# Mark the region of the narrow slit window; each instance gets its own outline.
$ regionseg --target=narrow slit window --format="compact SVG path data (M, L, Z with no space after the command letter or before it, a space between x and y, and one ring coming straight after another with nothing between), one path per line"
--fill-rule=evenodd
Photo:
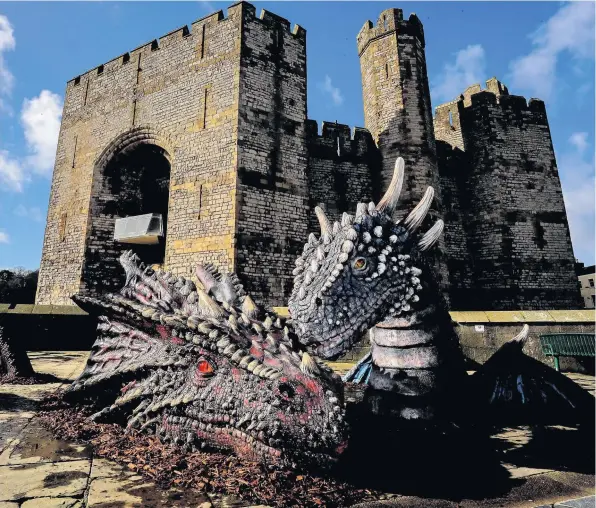
M207 115L208 107L209 93L209 89L207 86L204 91L203 101L202 122L202 128L205 129L207 124Z
M453 120L452 113L450 110L448 114L449 122L450 126L453 127Z
M389 71L388 64L385 64L385 71L386 77L387 79L389 75Z
M386 16L383 16L383 22L384 30L387 30L388 28L388 24Z
M202 217L203 197L203 187L202 183L199 187L199 205L198 218L200 221Z
M90 83L89 77L86 82L85 92L84 97L83 105L85 106L87 104L89 87L89 81Z
M67 214L63 213L60 218L59 229L59 238L60 242L64 242L66 237L66 230Z
M202 25L201 30L201 41L200 54L200 58L203 59L205 55L205 50L206 30L206 25Z
M76 158L77 145L78 141L78 136L75 136L74 143L73 153L72 158L72 168L75 168Z
M405 63L405 70L406 78L411 78L412 76L412 70L410 61L406 60Z
M142 70L141 63L141 53L139 53L138 58L137 65L136 80L136 84L139 84L140 82L141 74Z
M97 73L98 75L103 73L104 71L104 65L100 65L97 69Z

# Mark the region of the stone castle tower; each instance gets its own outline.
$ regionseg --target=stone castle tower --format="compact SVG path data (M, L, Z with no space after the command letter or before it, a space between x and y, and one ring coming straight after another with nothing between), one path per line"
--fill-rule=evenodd
M117 260L122 251L132 248L143 259L177 275L190 275L195 264L208 262L238 273L248 291L266 304L283 305L292 287L294 261L310 231L319 229L311 209L320 204L336 219L343 210L354 210L357 202L378 199L398 156L404 156L408 169L404 207L419 199L429 184L437 189L434 215L445 215L447 225L440 266L454 308L568 308L580 305L565 211L543 102L508 95L500 83L491 80L487 92L471 86L458 100L438 108L433 126L422 25L414 14L404 22L401 9L384 10L375 27L368 21L357 36L361 63L366 129L324 122L320 133L316 122L307 118L306 30L264 10L258 18L253 5L243 2L199 20L80 75L67 83L36 299L38 304L69 304L71 294L119 289L123 276ZM121 224L145 224L147 231L133 238L119 235ZM160 215L161 234L148 234Z

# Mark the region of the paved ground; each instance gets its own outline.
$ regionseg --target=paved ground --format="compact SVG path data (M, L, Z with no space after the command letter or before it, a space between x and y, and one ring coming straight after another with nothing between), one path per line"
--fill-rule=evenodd
M55 375L55 382L41 385L0 385L0 508L69 507L200 507L249 506L240 500L224 496L206 496L187 491L162 491L140 476L109 460L94 457L86 446L54 439L38 423L35 416L39 401L48 394L64 387L82 370L87 353L75 352L39 352L29 354L36 372ZM389 494L380 496L378 500L357 505L368 508L385 506L454 507L481 507L496 506L576 508L594 507L594 476L569 462L570 445L569 429L552 429L567 437L561 443L561 449L552 453L553 460L547 463L534 460L524 450L531 447L533 435L528 427L505 429L493 437L496 446L506 449L511 460L502 463L509 473L510 488L497 499L451 501ZM572 379L594 393L594 378L570 373ZM338 365L337 370L346 370L349 365Z

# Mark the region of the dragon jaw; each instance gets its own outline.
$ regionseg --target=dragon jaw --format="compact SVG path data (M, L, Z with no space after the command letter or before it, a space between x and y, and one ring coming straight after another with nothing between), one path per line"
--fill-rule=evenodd
M394 223L390 216L397 205L404 179L404 160L398 157L392 181L385 195L378 205L359 203L354 217L344 213L340 222L331 223L320 208L315 208L321 227L320 239L311 234L301 257L297 258L293 291L289 301L289 309L300 343L314 347L318 356L332 359L349 349L365 331L380 323L408 326L417 320L416 314L430 302L425 296L436 288L432 270L424 254L438 242L444 227L443 221L439 220L421 237L418 232L433 202L434 190L430 186L421 201L404 219Z

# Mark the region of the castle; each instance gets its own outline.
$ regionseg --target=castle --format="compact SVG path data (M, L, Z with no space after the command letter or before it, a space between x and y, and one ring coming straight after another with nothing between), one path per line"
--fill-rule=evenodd
M70 304L70 294L121 288L123 275L117 261L120 252L131 247L144 259L175 274L189 276L197 263L209 262L237 273L249 292L268 305L284 305L292 287L294 262L309 232L319 230L312 209L320 204L336 219L342 211L354 211L358 201L378 200L392 173L396 157L403 156L407 170L402 202L404 211L419 199L429 184L437 190L433 216L445 216L446 228L438 266L452 308L474 310L582 308L567 219L544 103L509 94L507 88L493 77L485 90L474 84L452 102L439 106L432 117L422 24L414 14L405 20L400 9L386 9L374 25L368 20L356 37L360 57L366 129L324 122L320 134L316 121L307 118L306 30L264 10L258 18L253 5L242 2L194 22L86 72L67 83L36 300L38 304ZM161 213L163 236L152 242L123 243L114 239L116 219Z

